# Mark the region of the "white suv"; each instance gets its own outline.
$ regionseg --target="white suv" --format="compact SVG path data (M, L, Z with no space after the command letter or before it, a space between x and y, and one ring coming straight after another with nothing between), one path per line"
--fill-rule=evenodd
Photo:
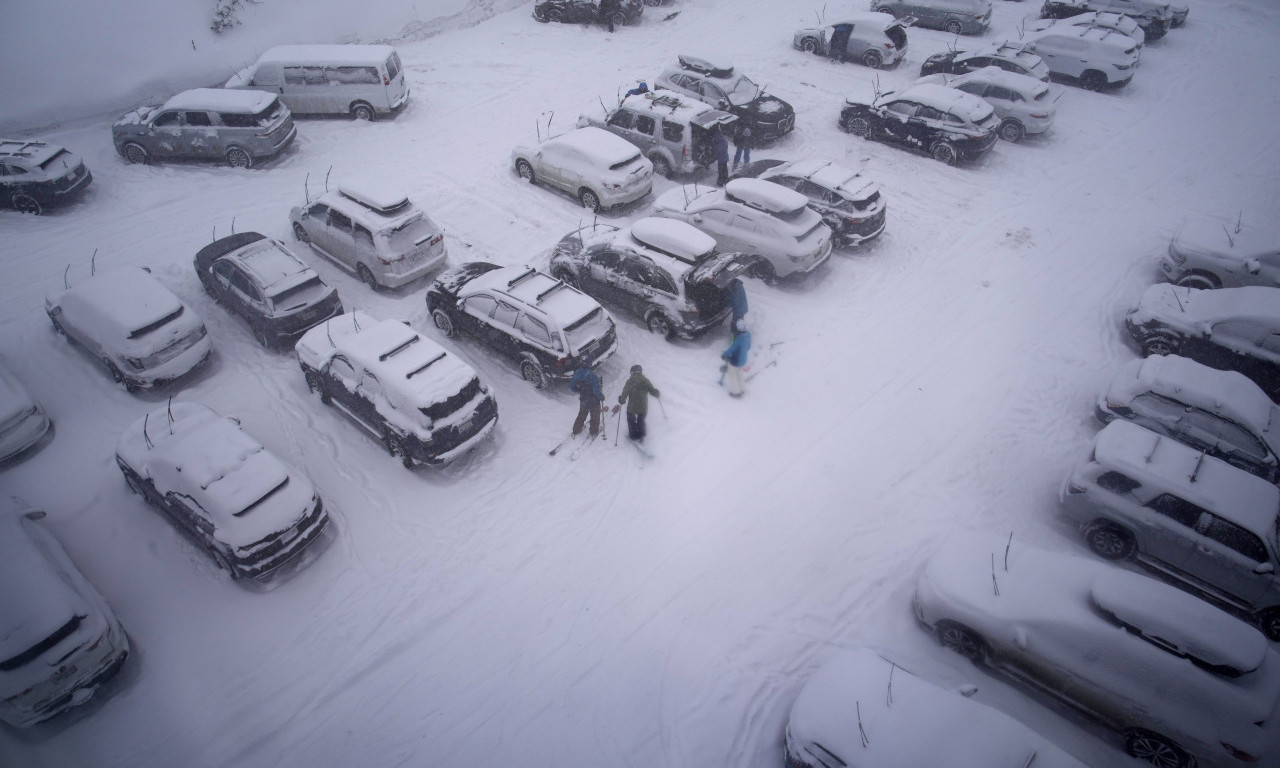
M991 104L1001 121L998 132L1001 138L1013 142L1019 141L1027 134L1042 134L1051 127L1056 116L1056 104L1053 92L1049 85L1033 77L1010 72L992 65L960 75L934 74L917 79L917 84L934 83L950 87L981 98Z
M1131 80L1139 58L1139 42L1115 30L1087 27L1059 27L1055 26L1043 31L1030 34L1024 43L1026 50L1040 56L1053 75L1072 79L1088 90L1099 90L1105 87L1121 87Z
M512 153L513 166L520 178L529 183L538 182L564 191L580 201L584 208L594 212L633 202L649 194L652 188L653 165L629 142L602 129L588 126L574 129L534 145L519 145Z

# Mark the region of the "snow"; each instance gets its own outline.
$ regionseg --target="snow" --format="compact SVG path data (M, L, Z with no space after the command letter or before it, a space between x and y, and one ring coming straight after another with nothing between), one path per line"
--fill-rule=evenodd
M955 38L912 27L906 61L883 72L800 53L786 37L819 7L759 0L682 0L611 36L596 26L536 24L525 1L467 27L427 24L461 6L402 2L383 32L368 27L387 4L261 2L215 51L197 9L185 3L96 4L51 0L6 10L51 19L62 43L0 46L7 77L0 84L6 135L38 136L77 152L95 175L83 200L38 219L0 209L0 350L51 413L58 433L39 450L3 467L2 485L51 511L45 522L124 621L137 648L118 678L77 711L25 733L0 730L0 764L25 768L373 765L778 766L786 716L804 681L845 646L880 647L922 679L946 688L977 681L975 700L1012 715L1094 768L1139 768L1113 736L947 653L916 624L909 607L914 578L929 551L964 530L1016 529L1019 541L1086 555L1079 533L1058 521L1055 488L1096 433L1092 400L1120 365L1135 358L1119 320L1157 274L1156 260L1188 213L1249 211L1269 220L1280 197L1279 94L1268 76L1280 61L1280 9L1267 0L1199 3L1189 25L1148 46L1133 82L1118 94L1064 89L1055 126L1043 139L1000 146L972 166L959 168L840 132L835 120L846 91L909 85L923 60ZM427 281L377 293L304 247L296 252L352 305L377 317L404 319L478 370L501 404L494 437L446 468L408 471L307 391L293 356L262 349L201 290L190 261L212 232L255 230L289 243L288 206L313 190L362 170L393 182L444 226L452 261L544 265L544 250L593 217L563 195L535 194L514 177L507 154L555 109L554 125L665 65L681 49L729 59L797 108L797 130L752 156L833 158L881 184L890 209L885 233L858 250L837 253L808 283L773 288L747 280L759 364L772 343L780 354L737 402L715 384L725 332L669 344L619 312L619 353L600 368L611 398L636 362L664 395L648 418L653 462L599 439L573 462L546 454L570 429L578 399L560 385L538 392L481 343L440 339L422 302ZM314 479L335 524L335 543L279 589L249 594L124 485L111 453L122 430L167 395L129 395L53 334L39 300L96 249L119 264L146 265L207 321L218 355L177 393L241 418L256 439ZM299 120L296 144L268 167L245 171L205 164L126 165L111 146L109 121L134 103L223 79L276 43L384 39L418 16L432 36L396 41L414 97L394 120ZM1034 5L998 2L989 36L1009 34ZM647 202L601 220L622 224L648 213ZM654 196L678 185L657 177Z
M1021 94L1027 101L1034 101L1051 88L1046 83L1030 76L1008 71L995 66L989 66L958 75L953 75L941 73L920 78L917 83L934 83L956 88L961 84L969 82L998 85ZM1054 104L1048 104L1047 107L1052 108Z
M185 91L175 95L165 102L162 109L185 109L253 113L259 112L267 108L276 98L276 94L250 90L238 90L214 88L200 88Z
M980 123L993 113L992 106L982 99L946 86L928 83L914 85L895 95L895 99L903 99L915 101L943 112L948 112L971 123Z
M751 206L773 213L792 214L804 208L809 200L799 193L768 181L750 178L740 178L729 181L724 188L728 197L737 199Z
M78 324L88 324L85 329L101 340L106 335L115 337L111 342L117 345L151 348L150 333L130 346L129 341L134 333L176 312L186 311L183 302L148 272L136 267L112 267L96 273L87 279L74 283L71 288L53 292L46 299L46 307L59 307Z
M397 50L391 45L329 44L306 44L277 46L265 51L259 58L257 63L277 62L285 64L382 64Z
M630 234L635 240L643 245L671 255L683 261L692 263L704 256L715 247L715 240L691 225L684 222L658 217L646 217L631 223Z
M597 170L607 169L617 164L627 162L640 156L636 147L626 140L600 128L588 126L578 128L548 140L546 144L559 144L579 150Z
M31 447L45 435L51 425L44 411L31 396L24 385L13 374L4 360L0 360L0 462Z
M1252 286L1206 290L1184 288L1160 282L1147 288L1130 314L1133 322L1139 325L1158 319L1172 326L1195 330L1207 329L1215 323L1226 320L1245 320L1261 324L1263 328L1280 328L1280 291L1273 287Z
M1184 253L1194 253L1239 259L1256 258L1268 254L1273 254L1280 250L1280 229L1273 220L1261 222L1244 219L1243 211L1238 218L1214 217L1199 215L1189 217L1178 230L1172 241L1175 248Z
M273 240L261 240L257 246L238 253L235 257L248 271L255 275L267 296L277 296L285 291L314 277L316 273L301 261L278 242Z
M15 497L0 495L0 581L5 587L0 594L0 661L5 661L26 651L52 634L74 615L89 613L83 600L58 572L54 564L35 543L24 527L23 515L33 510L33 506ZM16 694L31 683L31 669L0 672L0 694L7 698Z
M314 369L318 370L324 367L332 357L338 346L347 339L376 324L381 321L364 312L355 309L332 318L316 326L305 333L296 344L295 351L299 360Z

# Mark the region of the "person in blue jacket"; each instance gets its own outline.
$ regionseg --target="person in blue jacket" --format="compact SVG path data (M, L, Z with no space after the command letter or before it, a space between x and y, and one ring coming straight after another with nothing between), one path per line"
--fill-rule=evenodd
M732 325L732 340L730 346L722 353L721 357L726 367L725 374L725 382L731 396L737 398L741 398L745 391L745 377L742 370L747 365L751 344L751 336L745 320L739 320Z
M600 377L590 368L591 359L584 355L579 366L572 375L570 382L570 389L578 394L580 402L580 409L574 422L571 434L576 437L582 430L589 415L590 421L589 436L594 439L599 433L601 404L603 400L602 383Z
M712 137L714 145L714 152L718 168L717 185L722 187L727 183L729 172L728 167L729 161L728 142L718 124L713 131Z

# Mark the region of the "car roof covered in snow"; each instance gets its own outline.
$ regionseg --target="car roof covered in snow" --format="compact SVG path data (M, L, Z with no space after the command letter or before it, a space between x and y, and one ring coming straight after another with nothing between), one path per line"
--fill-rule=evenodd
M1229 255L1242 259L1252 258L1268 254L1280 253L1280 227L1272 220L1244 222L1243 217L1234 220L1202 216L1189 218L1181 227L1173 239L1174 247L1190 252L1215 255Z
M636 146L622 138L606 130L592 126L587 126L571 130L547 140L544 144L549 145L557 144L578 150L595 164L607 168L639 157L640 153Z
M144 269L136 267L113 267L105 269L65 290L57 291L49 296L48 304L85 313L91 317L97 329L121 338L128 338L133 334L185 308L179 298Z
M737 178L729 181L724 187L726 195L729 199L738 201L748 206L772 213L793 213L807 206L808 198L795 191L765 180L749 178Z
M1280 288L1257 286L1199 290L1166 283L1150 285L1143 293L1132 317L1138 325L1156 317L1177 326L1201 326L1229 320L1260 322L1270 333L1280 332Z
M630 238L645 248L658 251L688 264L694 264L713 250L716 244L713 238L687 223L662 217L646 217L633 222L629 229Z
M45 162L61 151L65 151L64 147L41 141L14 139L0 139L0 158L20 159L28 167L37 166ZM74 155L70 153L75 161L80 162Z
M866 29L883 30L895 25L901 25L900 21L891 15L883 13L854 13L846 16L839 21L825 26L832 27L844 24L851 24L856 29Z
M1100 27L1068 26L1055 26L1048 29L1027 34L1026 42L1033 42L1049 40L1056 38L1071 37L1091 42L1104 47L1113 49L1118 52L1125 52L1137 46L1139 41L1117 30Z
M371 323L361 323L359 331L343 334L338 338L335 351L358 363L377 377L390 397L392 406L399 410L405 404L413 408L421 408L446 399L462 390L476 375L475 371L458 357L450 354L430 338L421 335L404 323L394 320L376 320L365 315ZM318 338L328 339L322 328Z
M376 44L301 44L276 46L265 51L258 59L259 63L276 62L287 64L323 64L327 63L340 64L367 64L375 61L380 63L396 51L393 46Z
M1126 420L1115 420L1106 425L1095 438L1093 456L1095 461L1104 468L1113 468L1140 482L1157 484L1188 501L1249 530L1274 544L1280 503L1280 489L1263 479L1202 452Z
M300 337L295 346L295 351L300 361L316 369L322 368L334 354L337 347L344 339L376 324L381 320L359 310L353 310L333 317L310 329Z
M398 228L418 219L427 219L432 229L438 229L425 213L401 193L380 187L373 182L360 181L342 184L336 189L328 191L311 202L319 202L339 210L374 233Z
M213 88L199 88L185 91L175 95L165 102L162 109L208 110L222 112L256 113L262 111L272 104L277 98L275 94L256 90L244 90Z
M967 121L975 123L985 119L993 113L993 109L989 103L980 98L946 86L930 83L924 83L911 86L900 92L885 95L884 103L904 99L913 101L956 116Z
M658 196L654 202L655 210L662 210L687 211L700 210L708 205L724 199L725 195L724 190L713 186L685 185L672 188Z
M198 269L207 269L213 261L224 258L237 262L264 291L267 296L273 296L316 277L316 273L278 241L268 238L256 232L246 232L222 238L201 249L195 260Z
M656 111L675 120L688 121L709 112L731 117L708 104L675 91L661 88L655 88L647 92L630 95L623 99L621 106L648 112Z
M803 159L780 164L763 172L759 177L768 180L771 176L783 174L804 178L850 199L860 199L879 187L877 183L864 178L859 171L829 160L811 159Z
M997 85L1014 91L1031 101L1049 90L1049 85L1036 78L991 65L958 75L944 75L946 86L954 88L963 83L973 82Z
M460 289L459 296L464 297L485 290L491 291L506 295L554 320L560 330L602 307L594 299L557 279L539 271L528 265L502 267L477 276Z

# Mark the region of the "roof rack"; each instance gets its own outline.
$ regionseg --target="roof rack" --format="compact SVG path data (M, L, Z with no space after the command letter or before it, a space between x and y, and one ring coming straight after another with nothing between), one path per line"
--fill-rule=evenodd
M673 112L678 109L684 107L685 103L676 96L672 94L657 94L651 91L641 95L646 99L652 102L654 106L664 106L670 108Z
M445 357L447 353L443 351L441 353L421 366L409 372L405 376L406 380L410 379L414 376L424 371L432 365Z
M29 147L43 147L47 146L46 142L40 141L0 140L0 154L8 156L26 156L31 154L27 151ZM11 148L11 145L16 145L17 148Z
M535 303L540 302L547 296L556 291L567 286L567 284L562 281L557 280L555 284L543 291L537 294L535 298Z
M406 340L392 349L382 354L378 358L380 362L385 362L388 358L397 354L413 344L419 341L420 337L416 334L411 338Z
M526 271L509 280L506 285L508 289L513 287L520 282L526 279L537 272L533 267L526 267Z

